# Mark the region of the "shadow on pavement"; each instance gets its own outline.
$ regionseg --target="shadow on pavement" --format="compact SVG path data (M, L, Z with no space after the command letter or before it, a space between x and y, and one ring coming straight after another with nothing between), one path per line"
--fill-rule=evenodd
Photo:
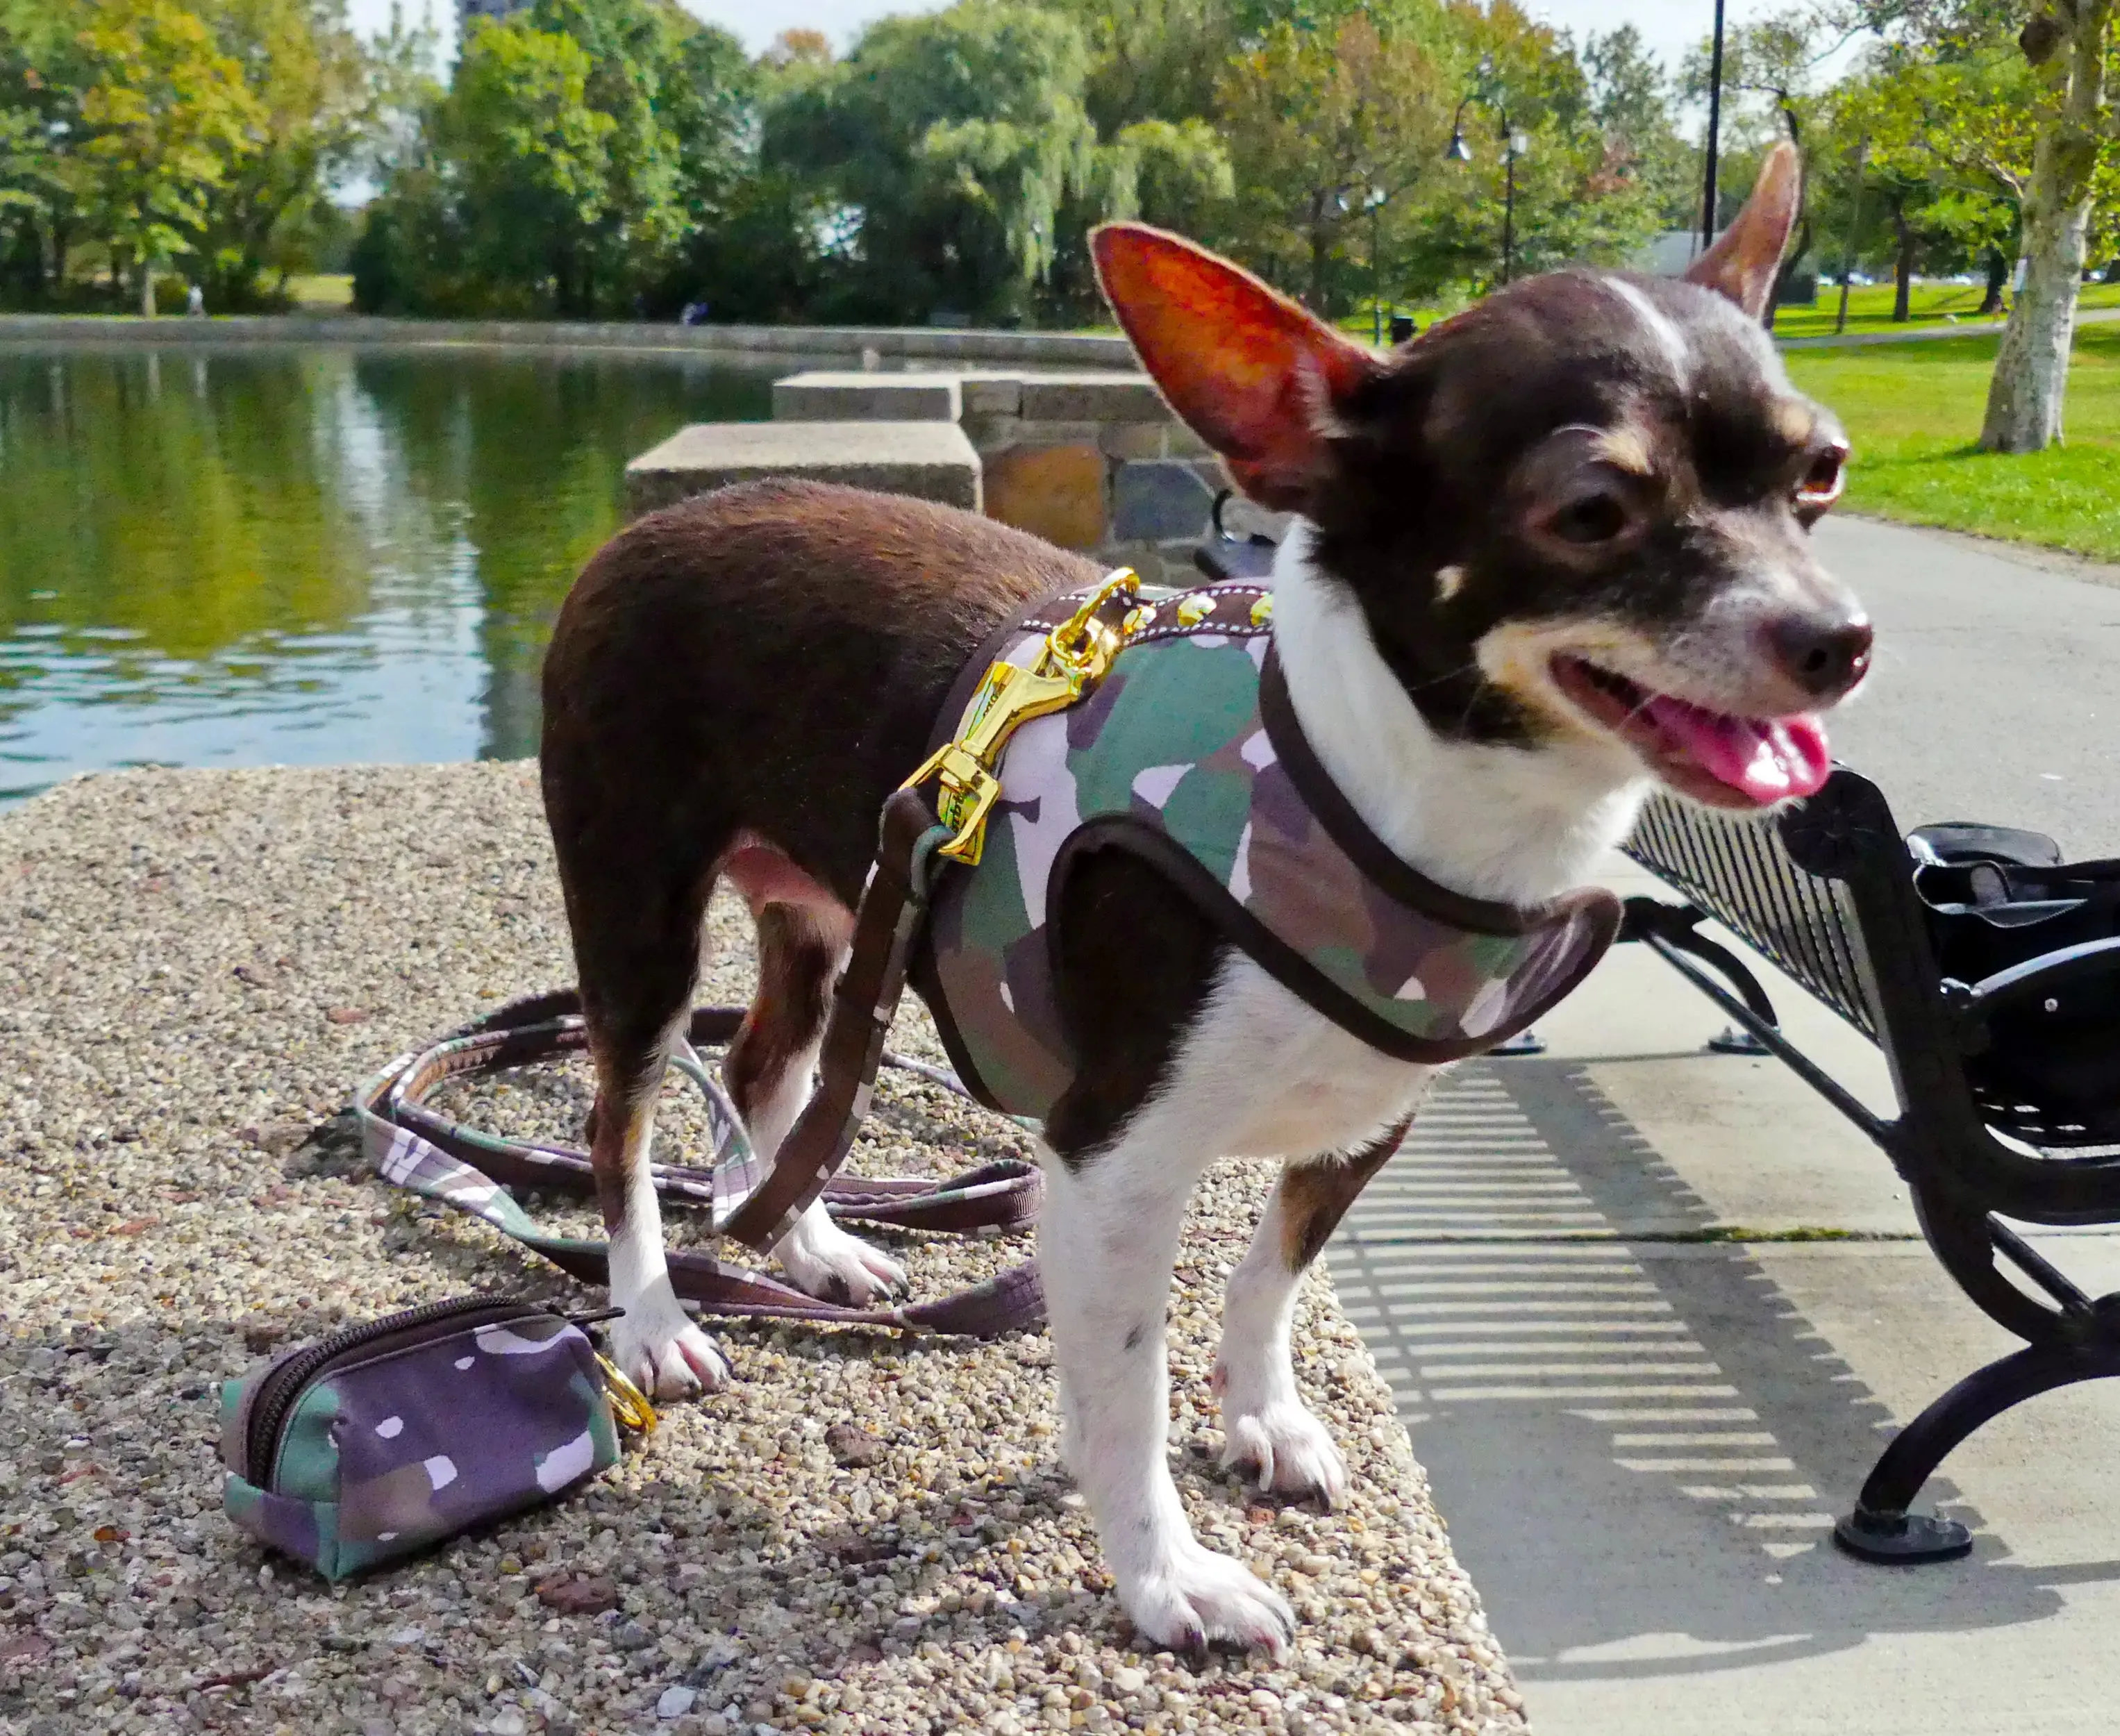
M2120 1560L2024 1568L1989 1534L1969 1561L1912 1570L1873 1567L1841 1556L1827 1536L1890 1434L1893 1419L1745 1245L1699 1240L1709 1212L1571 1062L1516 1059L1466 1068L1447 1081L1331 1254L1334 1282L1393 1387L1454 1541L1519 1675L1527 1682L1666 1678L1844 1650L1878 1633L2002 1629L2055 1616L2064 1585L2120 1580ZM1927 1493L1978 1529L1982 1520L1941 1477ZM1642 1240L1594 1240L1600 1226L1656 1225Z

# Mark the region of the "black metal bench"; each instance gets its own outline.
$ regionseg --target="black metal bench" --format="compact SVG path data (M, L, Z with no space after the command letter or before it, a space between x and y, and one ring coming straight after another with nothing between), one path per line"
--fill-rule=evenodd
M1981 1089L1965 1064L1982 1052L1990 1017L2090 970L2113 969L2118 941L2071 947L1971 985L1940 976L1913 878L1917 863L1877 787L1843 766L1813 798L1773 818L1704 812L1661 795L1651 801L1625 851L1687 901L1630 897L1621 938L1649 946L1881 1146L1907 1184L1928 1244L1967 1296L2026 1346L1966 1377L1930 1405L1888 1445L1834 1535L1843 1549L1869 1561L1904 1562L1955 1558L1972 1548L1964 1525L1909 1510L1919 1489L1946 1455L1987 1421L2034 1395L2120 1371L2120 1294L2088 1296L2006 1222L2069 1226L2120 1221L2120 1147L2111 1129L2087 1128L2039 1104L2011 1101ZM1881 1048L1889 1065L1901 1113L1882 1119L1783 1036L1769 997L1741 957L1698 930L1712 916Z

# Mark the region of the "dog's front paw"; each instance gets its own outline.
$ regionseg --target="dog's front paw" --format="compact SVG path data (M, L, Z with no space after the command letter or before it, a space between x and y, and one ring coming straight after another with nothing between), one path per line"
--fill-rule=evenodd
M1295 1499L1316 1498L1329 1507L1337 1506L1346 1492L1348 1474L1344 1458L1322 1423L1299 1400L1286 1397L1241 1411L1225 1399L1225 1444L1220 1462L1225 1470L1241 1467L1253 1473L1262 1491L1285 1495Z
M774 1251L791 1282L807 1294L846 1305L864 1307L904 1292L908 1284L904 1268L890 1256L839 1228L820 1207L812 1206Z
M713 1339L688 1319L673 1299L660 1307L652 1297L636 1303L624 1315L611 1323L608 1332L611 1361L632 1381L653 1399L667 1402L720 1389L730 1378L730 1367Z
M1295 1615L1287 1601L1239 1561L1210 1550L1189 1537L1142 1573L1119 1581L1120 1600L1146 1641L1141 1650L1167 1650L1197 1655L1214 1641L1265 1650L1277 1660L1284 1653L1295 1630Z

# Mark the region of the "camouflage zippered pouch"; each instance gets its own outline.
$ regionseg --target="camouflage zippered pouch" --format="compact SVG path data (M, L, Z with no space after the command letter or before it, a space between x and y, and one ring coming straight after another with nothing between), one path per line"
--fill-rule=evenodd
M576 1321L543 1305L484 1296L429 1304L281 1352L221 1388L225 1511L237 1526L335 1580L422 1549L450 1535L550 1501L616 1461L619 1422L651 1429L653 1409L601 1357Z

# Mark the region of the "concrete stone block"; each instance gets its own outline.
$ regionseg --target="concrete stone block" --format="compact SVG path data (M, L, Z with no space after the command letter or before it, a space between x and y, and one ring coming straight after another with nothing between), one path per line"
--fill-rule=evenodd
M1026 421L1108 423L1127 422L1162 422L1170 419L1168 408L1146 374L1100 370L1023 377L1021 412Z
M983 483L987 515L1070 549L1092 550L1106 540L1106 459L1092 442L1060 446L1012 449L988 458L984 464Z
M1214 492L1192 463L1177 460L1152 460L1120 464L1112 480L1110 515L1111 536L1119 539L1162 542L1202 535L1207 528Z
M1212 449L1188 426L1174 417L1168 423L1166 430L1166 455L1173 457L1212 458Z
M628 510L635 515L730 484L774 476L800 477L928 500L979 511L983 501L980 458L955 422L917 421L843 421L691 425L627 465L626 487Z
M1019 417L1022 408L1022 379L1017 375L968 374L960 376L964 416L968 417Z
M1126 461L1158 460L1167 455L1170 425L1130 422L1108 425L1100 429L1099 444L1109 457Z
M958 377L952 373L878 373L821 371L800 373L776 382L772 390L775 421L957 421L963 408Z

